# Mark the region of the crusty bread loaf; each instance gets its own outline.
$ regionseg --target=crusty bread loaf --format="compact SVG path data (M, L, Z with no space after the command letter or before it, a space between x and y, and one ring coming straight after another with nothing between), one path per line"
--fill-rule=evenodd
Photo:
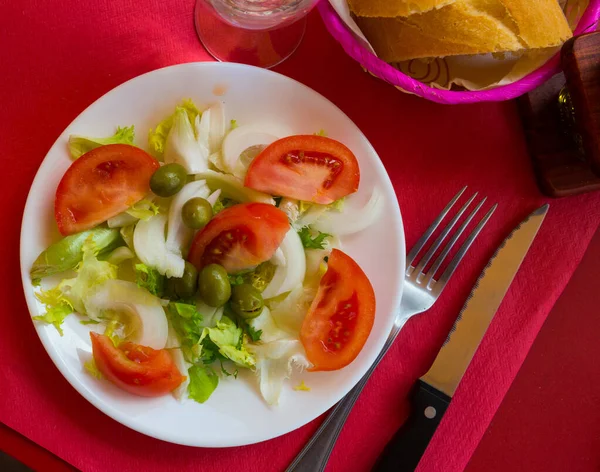
M411 59L514 51L558 46L573 35L557 0L456 0L453 4L421 14L417 14L407 17L385 18L375 18L355 17L357 23L379 56L386 62L398 62Z
M352 13L358 16L365 17L384 17L391 18L399 16L405 17L417 13L421 13L453 3L455 0L347 0Z

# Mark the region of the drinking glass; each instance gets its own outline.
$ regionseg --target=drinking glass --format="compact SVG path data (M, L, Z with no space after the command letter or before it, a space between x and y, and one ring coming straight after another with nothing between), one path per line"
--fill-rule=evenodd
M291 55L299 45L304 35L306 24L306 15L318 0L197 0L194 14L196 30L200 40L211 55L220 61L243 63L268 68L275 66Z

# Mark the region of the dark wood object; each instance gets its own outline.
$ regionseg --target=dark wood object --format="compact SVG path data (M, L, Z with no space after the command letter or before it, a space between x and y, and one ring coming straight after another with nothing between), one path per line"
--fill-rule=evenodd
M561 61L563 72L555 76L547 83L517 100L534 166L540 187L545 194L554 197L568 196L600 189L600 32L586 34L569 40L563 47L561 53Z

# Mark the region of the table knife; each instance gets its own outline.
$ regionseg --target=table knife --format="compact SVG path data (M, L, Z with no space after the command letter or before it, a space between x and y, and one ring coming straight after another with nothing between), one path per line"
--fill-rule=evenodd
M373 472L406 472L415 470L445 412L485 333L501 303L536 235L548 211L548 205L544 205L535 211L516 227L500 246L481 274L429 371L418 380L411 395L411 413L405 423L386 446L374 467Z

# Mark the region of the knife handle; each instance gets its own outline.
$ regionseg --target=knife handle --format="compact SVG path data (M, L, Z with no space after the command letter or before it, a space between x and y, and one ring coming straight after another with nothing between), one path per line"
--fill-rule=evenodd
M419 379L411 395L411 411L408 418L384 449L374 467L372 472L411 472L415 470L450 402L451 398Z

